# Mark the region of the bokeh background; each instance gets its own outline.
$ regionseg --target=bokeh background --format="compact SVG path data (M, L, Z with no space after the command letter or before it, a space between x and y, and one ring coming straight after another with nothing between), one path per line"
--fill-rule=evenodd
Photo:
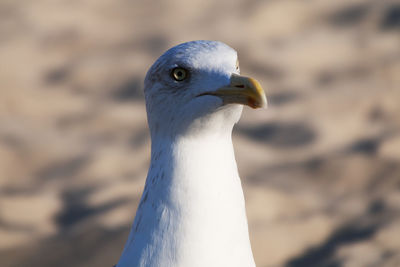
M0 0L0 267L91 266L110 267L117 262L130 228L144 183L149 162L150 139L146 121L142 82L148 68L164 50L181 42L199 39L220 40L235 48L239 54L242 73L258 78L268 93L269 107L266 111L246 109L234 132L235 150L245 192L252 244L257 266L302 267L306 266L345 267L400 266L400 2L393 0L308 0L231 1L79 0Z

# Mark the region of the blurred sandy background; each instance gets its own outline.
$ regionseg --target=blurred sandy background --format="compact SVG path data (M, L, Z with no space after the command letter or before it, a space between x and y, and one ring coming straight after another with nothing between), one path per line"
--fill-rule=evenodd
M257 266L275 266L298 267L308 266L341 267L400 266L400 2L392 0L361 1L337 0L210 1L48 0L1 0L0 5L0 267L87 266L111 266L117 262L128 234L143 187L149 160L149 141L141 83L149 66L166 49L181 42L199 39L221 40L239 51L242 73L256 77L267 90L269 109L253 111L247 108L234 133L235 150L246 197L252 244Z

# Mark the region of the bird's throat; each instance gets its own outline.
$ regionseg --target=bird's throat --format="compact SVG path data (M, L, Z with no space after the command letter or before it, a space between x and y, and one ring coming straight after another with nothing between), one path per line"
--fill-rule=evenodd
M200 138L194 137L184 137L174 140L153 140L151 163L145 187L129 240L126 246L124 253L135 251L138 263L144 259L156 263L170 261L173 266L225 266L221 259L237 256L239 263L245 259L241 266L252 266L253 262L249 240L242 188L236 165L230 134L226 136L220 135L204 136Z

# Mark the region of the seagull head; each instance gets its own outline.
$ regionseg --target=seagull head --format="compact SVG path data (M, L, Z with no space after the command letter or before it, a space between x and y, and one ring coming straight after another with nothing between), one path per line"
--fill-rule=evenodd
M233 126L240 118L243 105L247 105L253 108L265 107L267 103L265 94L259 82L250 77L240 76L239 62L236 51L222 42L214 41L192 41L175 46L167 51L150 67L145 79L145 95L149 126L152 137L159 136L174 136L191 133L231 131Z

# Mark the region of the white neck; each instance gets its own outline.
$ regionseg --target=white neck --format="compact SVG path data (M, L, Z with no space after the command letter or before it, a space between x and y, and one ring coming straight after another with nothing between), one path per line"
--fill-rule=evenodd
M179 137L174 140L153 137L151 163L145 187L130 235L119 263L117 267L138 266L240 266L255 266L251 250L241 182L237 170L231 138L231 131L224 131L224 133L183 136Z

